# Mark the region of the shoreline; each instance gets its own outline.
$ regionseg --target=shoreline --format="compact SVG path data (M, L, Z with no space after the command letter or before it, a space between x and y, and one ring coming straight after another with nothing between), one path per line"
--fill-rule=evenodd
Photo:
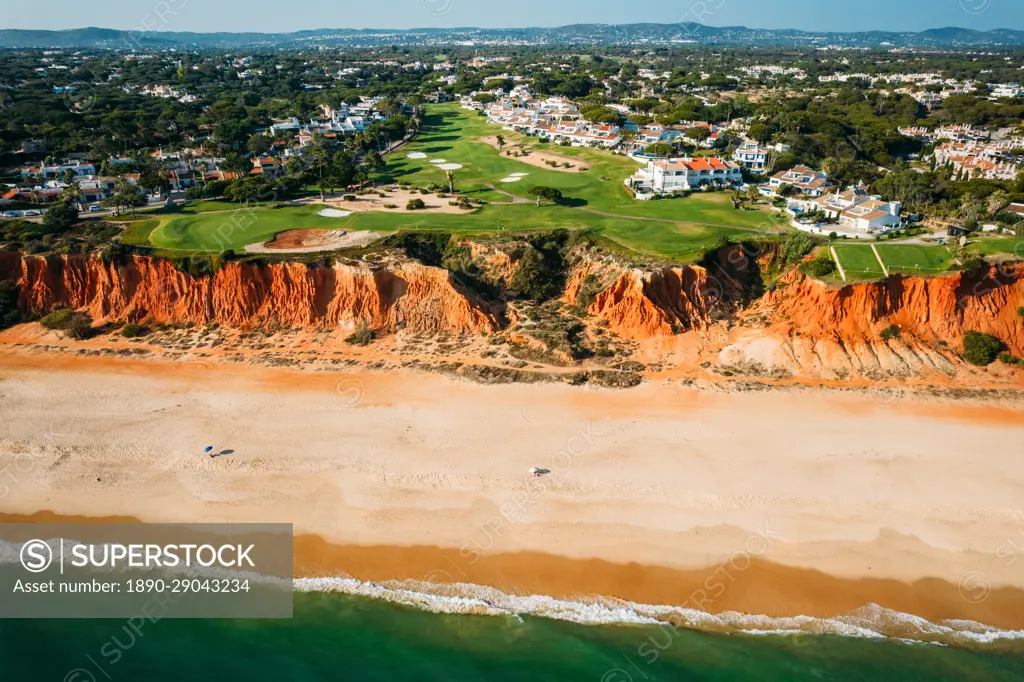
M898 627L915 627L883 622L886 617L915 616L940 626L950 626L950 621L970 621L1024 637L1024 589L994 588L977 602L967 587L928 577L911 583L879 578L844 579L815 570L793 568L746 556L700 569L688 571L633 563L623 564L598 559L582 560L535 552L506 553L467 558L459 549L424 546L362 546L333 544L318 536L302 534L294 536L295 578L310 587L301 591L334 591L326 584L350 579L362 584L337 591L368 595L352 587L371 587L381 591L414 592L390 601L419 606L430 597L480 599L490 587L510 597L548 597L561 601L620 608L636 605L698 611L721 618L705 629L724 629L719 623L765 616L770 622L806 618L820 622L804 624L811 633L822 622L853 617L869 622L875 604L887 612L873 625L893 636ZM0 523L144 523L140 518L128 516L96 517L42 511L25 514L0 513ZM687 626L683 618L667 616L664 623ZM467 605L466 613L477 612Z
M903 400L886 408L854 395L708 392L649 383L626 392L542 384L487 386L407 372L325 374L256 367L194 366L69 357L45 364L9 354L0 356L0 416L9 427L0 441L0 466L32 464L0 504L0 520L49 508L60 514L170 522L293 522L298 576L486 585L509 593L569 598L592 595L647 604L783 617L833 618L872 604L932 621L969 620L1007 630L1024 629L1024 568L1005 554L1024 528L1018 493L1024 476L1016 445L1023 412L1006 407ZM238 451L216 461L200 455L207 442ZM553 476L532 480L525 471L538 463L551 465Z

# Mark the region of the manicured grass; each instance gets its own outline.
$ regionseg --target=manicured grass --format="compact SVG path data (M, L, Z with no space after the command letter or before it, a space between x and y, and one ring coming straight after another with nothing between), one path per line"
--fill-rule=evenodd
M973 252L983 255L991 255L1006 254L1015 256L1024 259L1024 239L1012 237L996 237L992 238L983 238L971 242L967 248Z
M946 247L937 245L903 244L889 244L887 245L877 245L877 249L890 273L919 274L933 274L948 271L952 261L950 253Z
M875 279L884 277L884 273L870 246L864 245L843 244L834 246L838 258L845 271L848 280L864 280Z
M639 167L636 161L606 151L550 145L488 125L485 118L461 109L456 103L428 107L424 116L424 129L415 141L386 158L388 168L380 182L406 182L416 187L446 184L445 173L430 162L433 158L463 165L454 175L458 191L488 202L484 207L466 214L433 214L429 212L359 213L340 219L316 216L320 206L282 207L244 207L220 201L202 201L161 218L161 225L151 233L150 242L162 248L218 251L226 249L242 250L246 245L271 239L278 232L291 229L320 228L390 232L397 230L438 230L465 233L506 232L556 228L590 228L633 250L689 261L715 245L721 237L739 238L777 231L785 219L766 209L747 211L733 208L726 192L696 193L688 198L636 202L621 183ZM558 171L522 163L479 140L501 133L511 145L521 143L590 164L588 171ZM529 198L528 189L536 184L558 187L567 199L564 206L513 203L514 197ZM513 184L500 181L514 173L528 174ZM425 159L409 159L411 152L427 154Z
M150 245L150 234L159 226L161 221L157 219L148 219L144 220L130 222L122 233L122 241L126 244L144 246Z

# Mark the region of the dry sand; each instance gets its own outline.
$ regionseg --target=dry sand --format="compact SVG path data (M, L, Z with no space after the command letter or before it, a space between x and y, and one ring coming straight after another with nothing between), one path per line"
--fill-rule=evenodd
M193 373L151 362L65 360L58 373L8 354L0 356L0 471L8 472L0 512L131 516L154 521L291 521L297 526L300 573L473 582L559 596L595 593L643 601L778 615L836 615L870 602L931 618L968 618L1003 627L1024 627L1024 566L1015 549L1024 545L1022 413L1013 409L900 403L886 409L861 398L804 394L711 395L673 385L650 384L624 392L555 385L484 386L407 372L331 374L212 365ZM207 444L235 453L213 460L202 453ZM547 479L528 476L531 465L553 470ZM708 575L725 588L709 600Z
M537 167L566 172L575 172L584 171L590 168L589 164L577 158L546 151L541 151L531 146L529 155L511 156L506 155L506 151L522 151L524 147L522 143L506 143L503 147L499 147L496 136L480 137L480 141L489 145L500 152L502 157ZM558 165L552 166L545 161L555 161ZM567 168L562 165L566 162L570 163L571 167Z
M298 229L278 233L271 242L253 244L246 246L246 251L252 253L307 253L333 250L337 249L364 246L385 235L385 233L369 231L360 231L348 232L341 230L313 229Z
M317 196L293 202L297 204L308 203L328 206L335 209L353 212L362 212L371 211L413 213L425 211L430 213L463 214L468 210L448 204L456 197L437 198L436 194L423 194L417 191L402 189L381 187L373 193L357 195L354 201L347 201L342 198L348 193L341 193L327 196L323 202ZM425 208L414 211L407 211L406 206L409 201L416 198L424 200ZM343 219L339 217L338 222L342 223ZM386 196L380 198L381 193ZM387 205L394 205L389 209Z

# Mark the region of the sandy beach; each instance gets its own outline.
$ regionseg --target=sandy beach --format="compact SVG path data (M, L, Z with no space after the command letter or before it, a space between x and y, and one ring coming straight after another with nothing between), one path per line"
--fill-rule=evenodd
M317 373L211 363L197 368L147 361L0 355L0 469L4 474L0 512L125 517L154 521L270 521L295 523L299 576L350 575L363 580L406 579L491 585L505 591L570 596L593 594L721 612L832 616L872 603L934 619L969 619L1004 628L1024 628L1024 565L1016 555L1024 545L1022 411L1007 407L900 400L886 407L854 394L796 393L713 394L658 380L622 391L550 384L487 386L412 372ZM552 470L545 478L530 477L534 465ZM212 459L202 453L208 444L225 455Z

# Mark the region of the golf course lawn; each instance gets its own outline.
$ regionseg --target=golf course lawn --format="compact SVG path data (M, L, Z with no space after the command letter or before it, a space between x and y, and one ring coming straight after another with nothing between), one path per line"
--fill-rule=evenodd
M973 241L969 244L968 248L972 251L984 256L989 255L1008 254L1019 258L1024 258L1024 238L1006 237L995 237L991 238L984 238Z
M884 277L884 273L874 253L869 245L836 245L834 248L837 256L843 268L848 280L868 280Z
M461 109L457 104L432 105L424 112L423 131L414 141L388 156L382 183L407 182L416 187L446 184L445 172L430 161L440 159L463 166L454 171L456 189L487 204L466 214L435 214L415 211L358 213L342 218L326 218L316 214L323 206L312 204L274 208L233 206L224 202L201 202L160 218L160 224L150 234L150 242L159 248L208 251L243 250L246 245L270 240L277 233L288 229L320 228L390 232L397 230L439 230L466 234L558 228L590 228L633 250L689 261L724 237L737 238L777 232L784 220L770 209L746 210L732 208L728 192L697 193L687 198L637 202L621 183L640 166L629 158L599 150L546 145L487 124L485 118ZM509 143L522 143L590 164L588 171L558 171L530 165L504 155L479 139L501 133ZM566 200L562 206L515 203L515 197L531 199L527 191L536 184L560 188ZM500 182L515 173L524 174L518 182ZM409 153L425 154L426 158L408 158Z
M907 244L903 245L877 245L877 249L890 273L924 274L945 272L950 267L952 260L950 252L946 247L938 245Z

